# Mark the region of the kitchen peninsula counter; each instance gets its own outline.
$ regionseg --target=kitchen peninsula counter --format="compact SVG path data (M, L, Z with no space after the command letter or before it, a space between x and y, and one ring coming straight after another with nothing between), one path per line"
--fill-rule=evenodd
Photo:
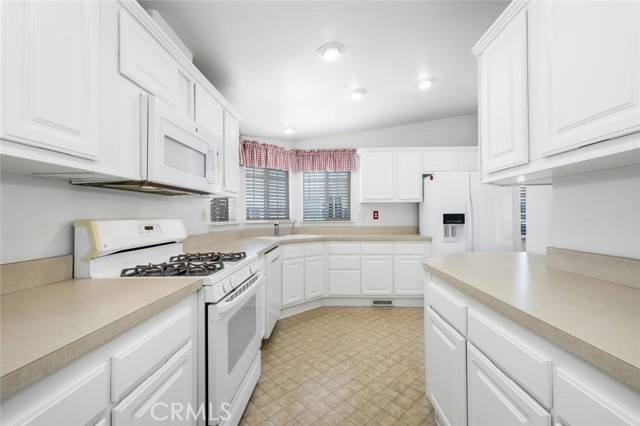
M546 256L521 253L460 253L427 259L424 263L425 270L513 321L551 341L640 391L640 290L638 289L566 272L546 267Z
M201 288L203 283L200 278L163 278L118 279L72 279L15 292L0 296L0 396L4 397L30 384L173 305Z

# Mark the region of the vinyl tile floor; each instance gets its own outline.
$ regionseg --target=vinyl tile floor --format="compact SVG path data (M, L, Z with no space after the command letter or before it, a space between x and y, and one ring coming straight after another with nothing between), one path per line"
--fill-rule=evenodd
M262 346L262 374L239 425L344 425L348 426L379 425L435 425L432 407L425 395L424 378L423 309L391 307L322 307L279 321L270 338Z

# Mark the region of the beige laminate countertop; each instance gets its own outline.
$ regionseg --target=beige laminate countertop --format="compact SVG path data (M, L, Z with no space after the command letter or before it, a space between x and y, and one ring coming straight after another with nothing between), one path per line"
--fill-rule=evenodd
M295 234L291 236L277 237L266 236L262 237L243 238L235 240L216 242L199 246L194 250L199 251L220 251L224 252L229 251L243 251L252 254L263 254L279 246L288 244L299 243L331 241L342 242L380 241L381 242L387 241L402 242L424 242L431 241L431 237L428 237L415 234L344 234L340 235L336 234L318 235Z
M518 323L557 344L640 391L640 290L546 267L546 256L523 253L459 253L425 260L425 269L465 293Z
M200 278L185 278L89 279L72 279L12 293L0 296L0 397L4 397L50 373L174 304L202 287Z

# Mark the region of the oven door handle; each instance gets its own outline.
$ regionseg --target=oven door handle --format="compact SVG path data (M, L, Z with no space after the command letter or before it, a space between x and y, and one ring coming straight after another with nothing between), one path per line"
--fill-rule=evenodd
M214 315L210 315L210 323L214 323L216 322L229 311L242 304L249 298L256 293L260 286L264 284L265 277L262 273L258 273L259 277L249 290L246 291L231 301L227 302L223 301L215 305L212 305L210 309ZM241 284L239 287L243 285Z

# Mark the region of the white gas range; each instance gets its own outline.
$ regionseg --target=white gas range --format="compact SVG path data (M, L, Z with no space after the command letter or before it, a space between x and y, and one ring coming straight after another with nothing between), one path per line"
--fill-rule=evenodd
M106 278L121 277L135 279L184 276L201 278L203 283L200 305L202 322L199 345L199 367L205 370L207 374L197 374L203 381L199 387L199 401L207 404L207 425L237 425L261 372L260 346L264 331L264 276L260 271L257 256L244 253L184 253L182 242L187 238L183 222L177 219L157 219L152 220L91 220L75 222L74 273L75 278Z

